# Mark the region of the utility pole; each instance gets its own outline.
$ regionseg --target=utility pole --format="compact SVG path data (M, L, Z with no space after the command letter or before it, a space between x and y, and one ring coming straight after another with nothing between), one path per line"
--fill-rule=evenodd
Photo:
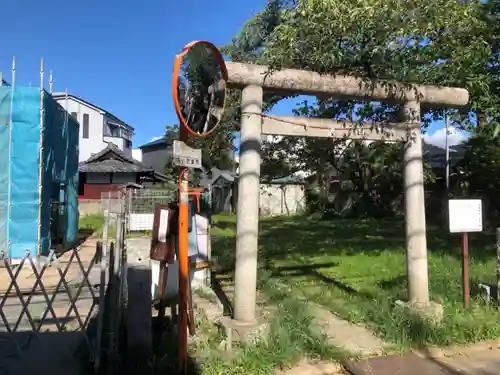
M445 131L446 132L445 137L445 160L446 164L445 169L445 177L446 189L447 195L449 192L449 171L450 167L449 152L448 135L449 137L449 126L447 112L445 111L444 113Z

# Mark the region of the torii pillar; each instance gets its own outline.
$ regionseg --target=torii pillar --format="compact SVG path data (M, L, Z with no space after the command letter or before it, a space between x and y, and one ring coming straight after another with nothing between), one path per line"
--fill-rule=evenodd
M341 99L382 101L402 105L401 122L394 127L405 132L404 177L407 269L409 290L408 302L418 308L424 308L429 305L428 275L422 147L420 124L421 107L449 108L466 106L469 96L467 90L459 88L440 87L368 80L347 76L320 75L314 72L289 69L278 71L268 74L268 68L263 66L230 62L226 62L228 73L228 87L242 89L241 107L242 111L237 213L237 228L234 318L235 325L249 326L255 323L259 214L260 168L260 146L262 129L275 129L265 134L300 135L293 125L285 122L281 125L281 131L276 131L277 125L276 120L263 119L262 114L263 91L267 89L276 93L329 96ZM339 122L331 120L305 119L297 117L297 122L314 121L321 123L325 130L322 134L317 127L309 132L305 131L303 136L334 136L346 132L346 122L342 122L344 127L339 129ZM379 135L375 139L386 139ZM347 138L356 138L348 134Z

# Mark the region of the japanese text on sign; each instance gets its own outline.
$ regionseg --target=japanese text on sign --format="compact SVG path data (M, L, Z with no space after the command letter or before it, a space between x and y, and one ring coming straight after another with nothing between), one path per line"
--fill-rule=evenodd
M192 148L188 146L183 142L178 141L174 141L173 148L173 161L176 166L191 168L201 168L202 166L201 159L202 161L202 154L201 150Z

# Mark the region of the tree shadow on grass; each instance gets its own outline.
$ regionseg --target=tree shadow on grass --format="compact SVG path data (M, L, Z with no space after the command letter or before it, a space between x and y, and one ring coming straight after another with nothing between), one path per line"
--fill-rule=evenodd
M362 252L368 255L377 256L386 251L404 251L405 245L405 232L403 219L333 219L328 221L298 217L279 220L265 220L261 221L259 238L263 257L281 258L292 253L299 253L305 255L356 255ZM427 225L427 236L428 252L453 256L457 259L461 259L460 236L449 234L447 228ZM490 259L495 253L495 235L490 232L470 234L470 257L482 261Z
M396 299L406 300L407 296L407 275L396 275L392 278L374 281L379 291L374 295L360 292L343 281L322 273L321 268L334 267L338 265L325 259L325 263L321 264L321 256L352 256L361 255L375 257L388 252L404 254L405 248L405 236L404 223L402 219L379 220L369 219L360 220L334 219L328 221L301 217L287 217L261 220L259 235L259 261L262 267L272 272L276 277L289 278L306 276L343 291L353 298L350 303L358 305L359 309L368 309L372 327L389 339L404 336L404 341L413 347L424 348L430 343L445 343L454 337L446 329L451 323L441 327L436 327L403 308L396 307L394 303ZM462 259L459 235L450 235L447 228L443 226L427 225L427 240L429 253L435 256L448 256L458 260ZM458 269L456 277L450 274L450 268L442 272L438 269L431 272L431 291L434 297L460 301L460 278ZM470 259L479 263L491 260L495 253L495 234L490 232L470 234ZM234 262L235 236L220 238L214 237L214 253L224 250L228 268L232 271ZM229 230L236 231L235 223L225 223L226 236ZM308 259L315 263L307 265ZM490 271L494 278L494 268Z
M276 266L268 268L272 276L281 278L286 280L287 278L300 277L304 276L311 277L329 286L333 286L350 295L363 297L368 299L372 299L375 297L371 294L363 291L356 290L347 284L336 278L330 277L323 274L319 271L322 268L331 268L339 265L339 263L330 263L316 264L285 266Z
M286 266L295 266L295 276L309 276L330 285L335 285L351 294L355 294L353 290L349 291L342 287L345 283L337 279L325 275L312 265L307 266L308 258L314 259L316 263L322 256L354 256L359 255L375 257L387 252L397 252L404 255L404 227L402 219L389 219L379 220L365 219L361 220L345 219L320 220L303 217L279 217L281 218L262 219L260 223L259 240L259 262L261 266L273 272L283 274L285 269L279 269L280 261L284 261ZM460 236L450 235L446 229L428 225L427 235L429 252L438 255L447 255L461 261ZM231 272L234 268L236 224L234 221L226 221L224 228L234 234L232 236L225 232L225 237L213 236L213 251L215 262L227 272ZM494 233L480 233L471 236L470 247L470 258L477 262L484 262L492 259L495 251ZM404 274L393 279L379 281L378 286L385 294L392 295L397 299L406 299L407 282ZM451 281L459 284L461 280L451 280L448 272L444 275L433 272L431 285L434 294L449 298L451 286L456 295L456 286L450 285ZM490 275L494 276L494 269Z

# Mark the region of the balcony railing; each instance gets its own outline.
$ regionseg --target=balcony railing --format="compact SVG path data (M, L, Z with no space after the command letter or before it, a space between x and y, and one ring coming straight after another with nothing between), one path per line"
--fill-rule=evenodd
M109 137L123 138L131 141L132 135L133 134L129 131L120 127L111 126L108 124L109 125L104 125L103 135Z

